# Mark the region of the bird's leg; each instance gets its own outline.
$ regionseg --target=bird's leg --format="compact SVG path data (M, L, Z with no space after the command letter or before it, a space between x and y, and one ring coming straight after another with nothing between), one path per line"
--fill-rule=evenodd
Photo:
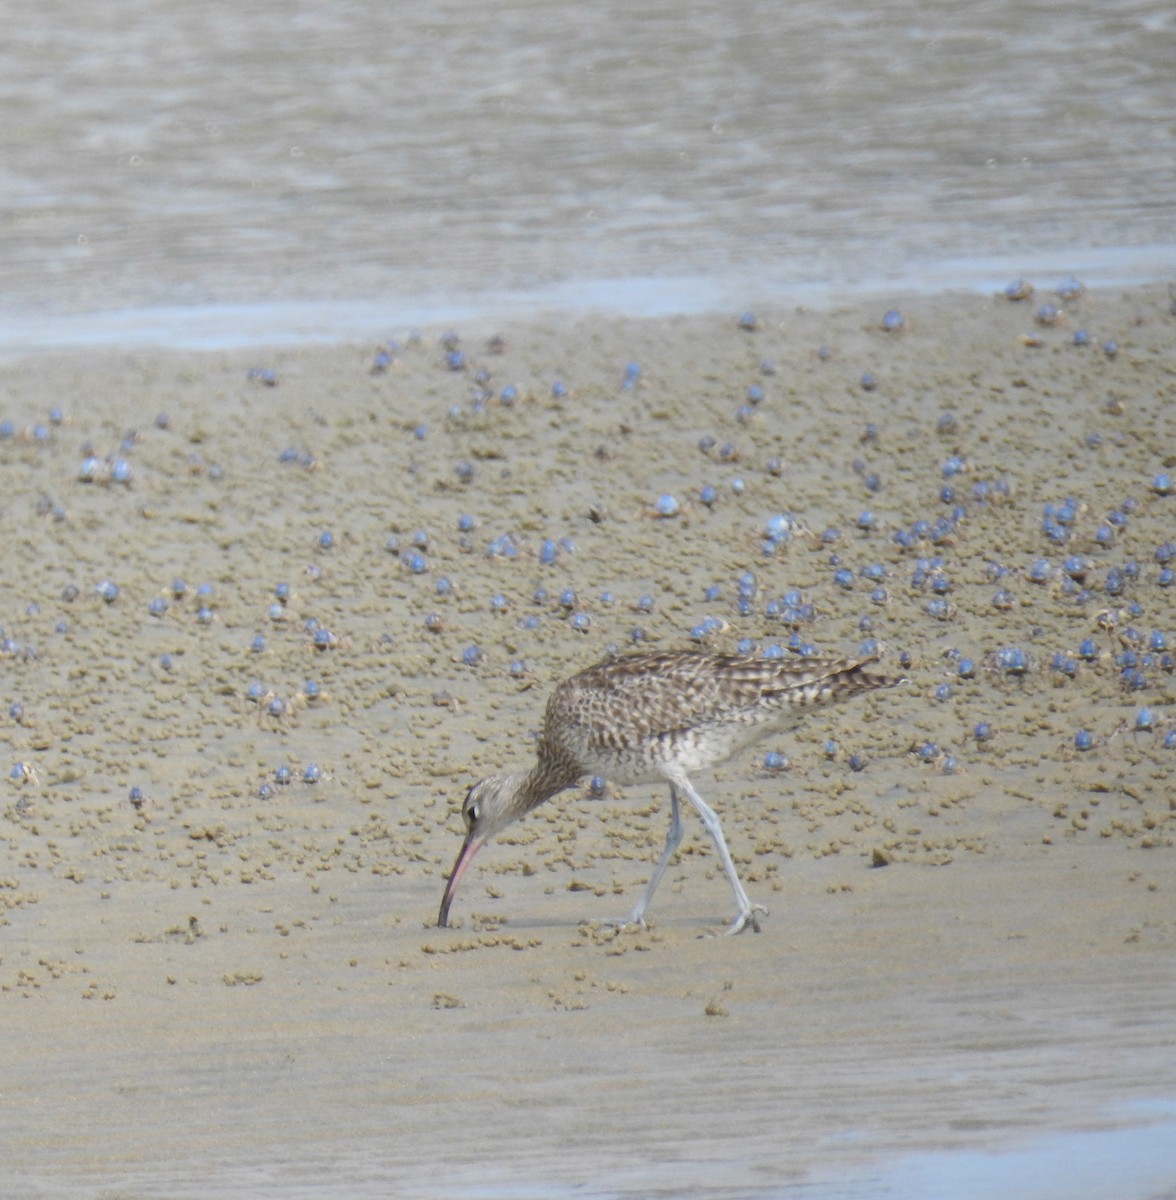
M671 818L663 851L636 906L624 923L644 926L644 911L651 900L666 870L670 860L681 843L683 836L683 825L681 817L679 796L675 785L670 784Z
M714 841L725 873L734 892L739 911L734 920L724 931L728 934L738 934L749 924L754 931L759 932L758 912L767 915L767 909L763 906L750 901L739 878L725 841L718 815L705 803L683 773L676 782L693 805Z

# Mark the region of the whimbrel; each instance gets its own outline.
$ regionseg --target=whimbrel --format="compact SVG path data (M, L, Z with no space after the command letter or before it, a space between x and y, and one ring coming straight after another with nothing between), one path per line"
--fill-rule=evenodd
M901 677L869 673L866 669L875 659L800 658L773 659L695 652L637 653L607 659L558 684L547 704L536 764L528 771L486 777L470 788L461 809L467 833L442 897L438 924L445 927L457 886L479 849L503 829L586 775L596 774L623 786L667 780L671 799L670 825L663 850L642 895L626 922L644 925L644 914L682 837L681 796L690 801L713 840L739 910L726 932L737 933L749 925L759 931L758 914L767 910L750 901L733 864L718 817L695 790L689 775L721 763L754 741L789 724L806 708L904 682Z

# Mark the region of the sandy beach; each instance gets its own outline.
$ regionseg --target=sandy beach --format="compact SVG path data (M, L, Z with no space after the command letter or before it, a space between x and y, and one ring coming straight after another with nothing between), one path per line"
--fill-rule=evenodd
M1176 714L1172 668L1176 551L1176 321L1164 286L1056 295L1047 279L1030 299L947 295L651 320L585 316L478 328L389 330L387 343L220 352L81 350L10 356L0 365L3 699L0 1009L5 1035L0 1192L11 1200L249 1196L867 1196L904 1155L1006 1152L1053 1135L1172 1129L1176 1099ZM889 668L909 655L908 686L817 711L696 783L719 813L748 892L771 911L760 934L710 938L730 917L730 891L695 819L641 931L611 928L637 898L666 833L665 789L570 790L483 850L459 892L451 930L434 926L443 885L461 840L461 798L481 774L526 765L550 687L615 648L786 647L791 636L826 653L855 654L872 637ZM1176 1162L1141 1153L1139 1195L1176 1196Z

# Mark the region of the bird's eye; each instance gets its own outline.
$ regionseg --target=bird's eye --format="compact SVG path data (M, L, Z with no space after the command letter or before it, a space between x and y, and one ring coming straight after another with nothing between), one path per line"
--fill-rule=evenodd
M467 804L464 814L467 827L471 827L476 823L478 816L478 805L476 801Z

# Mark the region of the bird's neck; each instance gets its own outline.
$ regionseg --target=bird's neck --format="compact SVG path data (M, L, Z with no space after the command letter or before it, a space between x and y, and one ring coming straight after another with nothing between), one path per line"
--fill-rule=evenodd
M521 812L528 812L559 792L575 784L584 773L577 764L560 756L555 756L541 752L535 765L530 771L519 774L516 788L517 804Z

